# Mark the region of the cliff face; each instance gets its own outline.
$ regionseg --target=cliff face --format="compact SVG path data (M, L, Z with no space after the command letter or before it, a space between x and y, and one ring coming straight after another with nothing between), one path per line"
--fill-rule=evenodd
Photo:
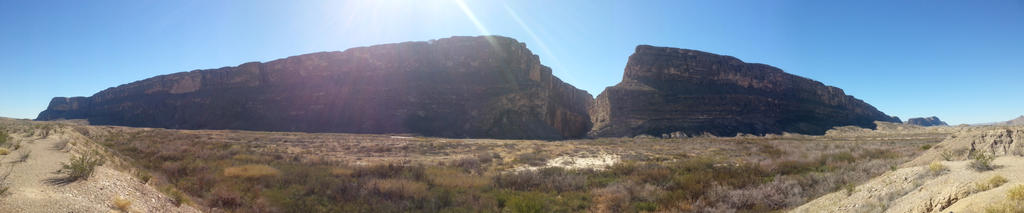
M923 126L947 126L949 125L945 122L941 121L938 117L932 116L931 117L917 118L912 118L908 119L906 123L909 124Z
M524 44L506 37L453 37L425 42L411 42L355 48L340 52L326 52L295 56L263 63L253 62L236 66L163 75L104 90L90 97L54 98L47 109L39 114L38 120L71 119L88 119L91 124L184 129L234 129L280 131L371 133L416 133L429 136L456 137L555 139L583 137L592 127L586 110L593 100L591 95L561 81L528 50Z
M897 118L886 115L867 103L846 94L839 88L828 86L816 81L786 73L777 68L761 64L744 63L736 58L691 50L640 45L629 58L622 82L607 89L598 96L593 107L589 109L594 128L589 135L600 137L634 136L642 134L657 135L680 133L691 135L709 133L722 136L731 136L737 133L761 134L787 132L809 134L821 134L835 126L854 125L869 128L875 128L874 121L900 122Z

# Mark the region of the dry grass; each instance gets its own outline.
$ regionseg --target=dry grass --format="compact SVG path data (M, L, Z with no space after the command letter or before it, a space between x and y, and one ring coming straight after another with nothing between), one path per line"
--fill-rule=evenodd
M130 212L131 210L132 201L129 199L121 196L117 196L112 199L111 203L114 208L121 211L122 212Z
M992 204L985 209L985 212L992 213L1015 213L1024 212L1024 185L1017 185L1010 189L1007 193L1007 199L1001 203Z
M375 190L388 195L403 198L422 198L427 195L428 185L419 182L403 179L378 179L372 181L366 186L368 189Z
M0 155L8 155L10 152L11 151L6 148L0 148Z
M995 175L986 181L978 183L975 184L975 192L987 191L987 190L998 187L1008 182L1008 180L1004 177L999 175Z
M1007 194L1007 199L1008 199L1015 202L1024 202L1024 185L1017 185L1009 190Z
M930 163L928 167L928 171L930 175L939 175L949 170L948 167L937 161L933 161L935 162Z
M247 165L225 168L223 174L223 175L227 177L253 178L272 177L280 176L281 172L277 169L266 165L251 164Z

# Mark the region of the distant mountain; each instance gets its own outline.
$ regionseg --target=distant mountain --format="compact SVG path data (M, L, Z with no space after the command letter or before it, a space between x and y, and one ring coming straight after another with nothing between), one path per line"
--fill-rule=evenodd
M555 139L583 137L592 127L586 110L593 100L591 95L560 80L522 43L507 37L453 37L425 42L410 42L354 48L341 52L323 52L290 57L264 63L252 62L236 66L163 75L104 90L90 97L54 98L47 109L39 114L37 120L74 119L87 119L91 124L184 129L229 129L318 132L375 133L415 133L429 136L456 137Z
M1003 125L1024 125L1024 116L1020 116L1012 120L1007 121L998 123L998 124Z
M740 133L760 134L788 132L810 134L823 134L832 127L852 125L875 129L875 121L899 122L898 118L888 116L867 103L845 94L843 90L809 79L786 73L779 69L768 65L747 63L733 57L713 54L694 50L639 45L629 58L622 81L616 85L605 89L596 99L590 113L595 128L588 134L599 137L614 137L642 135L692 135L706 133L723 136L730 136Z
M908 119L906 123L909 124L923 126L947 126L949 125L945 122L941 121L938 117L934 116L930 116L932 117L926 117L912 118Z

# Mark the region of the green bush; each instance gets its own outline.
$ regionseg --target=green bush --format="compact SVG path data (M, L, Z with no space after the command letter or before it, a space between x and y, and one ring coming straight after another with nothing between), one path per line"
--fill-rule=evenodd
M994 156L982 153L977 153L979 154L976 154L972 157L972 161L969 166L977 171L985 171L992 170L993 168L992 161L994 160Z
M70 182L81 180L86 180L92 175L95 170L95 167L103 165L104 159L96 153L91 153L93 154L88 154L72 157L70 163L64 163L63 166L62 172L64 172L67 176L66 180Z
M162 191L174 201L175 205L179 206L183 204L187 204L191 202L187 195L176 189L171 186L167 186L161 189L161 191Z

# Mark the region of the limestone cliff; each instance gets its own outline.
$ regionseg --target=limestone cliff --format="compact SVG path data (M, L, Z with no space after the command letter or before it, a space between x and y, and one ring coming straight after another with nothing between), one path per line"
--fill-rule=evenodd
M846 94L840 89L809 79L786 73L779 69L768 65L747 63L732 57L691 50L640 45L628 60L622 82L605 90L596 99L590 111L594 126L590 134L597 137L648 135L691 135L707 133L723 136L731 136L739 133L760 134L788 132L810 134L823 134L832 127L851 125L874 128L874 121L900 122L897 118L888 116L867 103Z
M591 129L590 120L586 110L593 100L591 95L561 81L522 43L506 37L454 37L424 42L410 42L354 48L341 52L323 52L290 57L264 63L252 62L236 66L163 75L104 90L90 97L54 98L47 109L38 116L37 120L72 119L88 119L91 124L184 129L233 129L279 131L370 133L415 133L429 136L550 139L575 138L584 136Z

